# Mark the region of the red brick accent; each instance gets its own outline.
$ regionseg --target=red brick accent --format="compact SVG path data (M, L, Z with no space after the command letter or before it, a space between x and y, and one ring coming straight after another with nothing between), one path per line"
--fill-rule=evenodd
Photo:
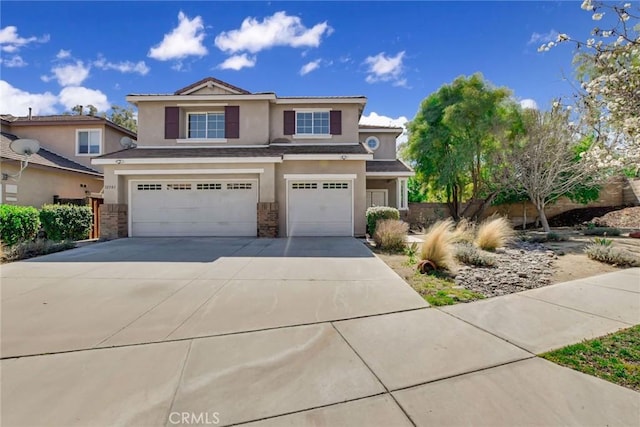
M115 239L124 237L128 237L127 204L105 204L100 205L100 238L109 239Z
M277 202L259 202L257 208L258 237L269 237L273 238L278 236L278 222L279 218L278 211L279 207Z

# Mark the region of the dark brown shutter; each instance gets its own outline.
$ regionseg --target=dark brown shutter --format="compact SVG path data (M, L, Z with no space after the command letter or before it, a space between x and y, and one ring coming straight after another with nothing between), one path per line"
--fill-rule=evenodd
M225 106L225 138L239 138L239 132L240 134L239 125L239 106Z
M165 139L175 139L179 138L179 107L165 107Z
M284 111L284 135L294 135L295 133L295 111Z
M341 111L339 110L334 110L330 111L330 134L333 135L340 135L342 134Z

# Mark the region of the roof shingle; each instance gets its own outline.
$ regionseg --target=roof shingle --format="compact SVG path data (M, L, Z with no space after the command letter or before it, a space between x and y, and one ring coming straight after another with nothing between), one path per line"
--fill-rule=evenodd
M38 153L34 154L29 157L29 163L60 169L100 176L103 175L98 171L80 164L41 147ZM15 153L9 148L12 141L19 139L19 136L4 132L0 132L0 157L13 160L19 161L23 160L23 157Z

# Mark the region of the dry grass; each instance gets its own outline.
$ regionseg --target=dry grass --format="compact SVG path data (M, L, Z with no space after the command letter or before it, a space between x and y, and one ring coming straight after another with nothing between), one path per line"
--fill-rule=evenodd
M455 266L454 257L454 252L453 243L455 239L455 235L453 227L453 222L450 220L439 221L434 224L428 229L423 241L420 255L421 259L431 261L437 269L451 269Z
M502 217L494 217L487 219L480 224L478 228L475 243L478 247L484 250L493 251L498 247L502 247L514 237L515 233L509 221Z
M454 242L459 243L467 243L472 244L475 238L475 224L469 221L465 217L458 222L453 232L453 238Z
M378 221L373 238L377 247L384 250L391 251L402 251L405 247L405 243L408 230L408 224L398 220L386 219Z

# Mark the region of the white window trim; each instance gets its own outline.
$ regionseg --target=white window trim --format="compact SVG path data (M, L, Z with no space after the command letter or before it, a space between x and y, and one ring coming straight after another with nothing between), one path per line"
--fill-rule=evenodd
M101 128L87 128L85 129L76 129L76 144L75 155L85 157L92 157L102 155L104 150L103 151L104 141L103 139L104 135ZM96 131L100 133L99 142L99 153L79 153L79 132L90 132L92 131ZM88 149L90 152L90 145Z
M388 206L388 189L366 189L366 193L375 192L383 192L384 194L384 206Z
M219 111L190 111L186 112L185 129L185 138L177 139L177 143L222 143L227 142L227 138L189 138L189 116L197 114L222 114L226 121L226 116L224 110ZM226 122L225 124L225 135L226 133ZM207 133L208 129L204 132ZM208 122L205 120L206 124Z
M297 133L297 124L298 120L297 117L298 113L304 113L327 112L329 115L329 124L328 126L329 130L329 134L315 134L317 133L301 134L295 133L291 136L295 139L332 139L331 131L331 127L330 120L331 122L330 112L333 110L330 108L301 108L299 109L295 109L295 129Z
M408 180L405 178L399 178L397 181L397 208L400 210L408 210ZM404 201L404 205L400 205L402 201Z
M184 139L177 139L176 142L179 143L224 143L228 142L227 138L186 138Z

